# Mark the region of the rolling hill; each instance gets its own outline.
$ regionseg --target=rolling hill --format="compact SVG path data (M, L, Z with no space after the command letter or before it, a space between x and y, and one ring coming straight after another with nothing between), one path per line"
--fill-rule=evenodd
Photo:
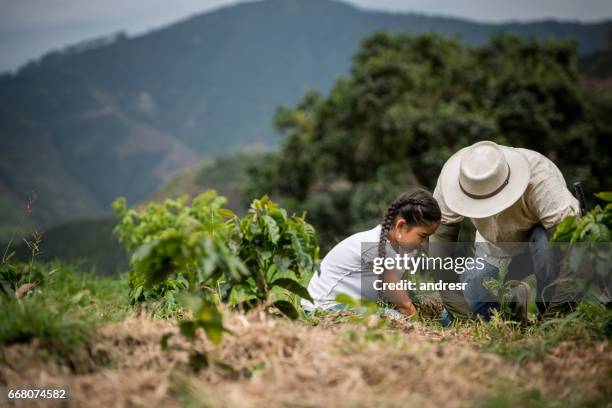
M270 121L277 105L295 103L308 88L326 92L335 79L348 72L351 56L364 36L378 30L418 32L434 30L477 44L485 42L493 32L506 31L529 37L574 39L581 53L592 53L601 47L612 22L590 24L550 21L494 25L457 19L411 14L394 14L361 10L343 3L327 0L267 0L240 4L193 16L169 26L134 37L119 35L87 42L50 53L12 73L0 75L0 194L4 216L2 222L9 225L32 191L38 196L31 219L33 225L50 226L71 219L105 215L114 197L125 195L131 203L140 202L179 171L228 151L255 147L272 148L279 142Z

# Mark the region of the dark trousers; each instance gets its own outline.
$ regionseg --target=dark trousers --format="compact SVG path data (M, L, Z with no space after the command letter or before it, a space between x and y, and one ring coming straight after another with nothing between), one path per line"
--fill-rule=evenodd
M536 280L536 304L541 315L545 312L549 302L555 296L555 282L558 278L560 273L560 252L558 247L550 245L546 230L540 224L532 229L528 246L524 252L512 258L509 265L505 280L521 280L531 274L535 274ZM491 311L499 309L499 303L482 283L488 278L498 279L499 268L486 262L483 269L471 268L466 270L460 277L461 283L468 283L463 294L472 314L487 320L491 317Z

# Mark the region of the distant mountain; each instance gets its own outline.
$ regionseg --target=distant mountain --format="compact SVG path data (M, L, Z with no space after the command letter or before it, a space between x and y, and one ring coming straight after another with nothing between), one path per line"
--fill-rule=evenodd
M3 74L0 80L0 205L15 215L31 191L39 193L31 221L39 225L52 225L68 219L102 215L108 212L110 203L117 195L125 195L131 203L141 201L177 171L224 152L256 146L271 148L279 142L270 122L279 104L294 104L308 88L326 92L337 77L348 72L351 57L364 36L378 30L418 32L434 30L477 44L485 42L493 32L506 31L530 37L575 39L581 53L590 53L600 48L612 22L589 24L548 21L494 25L449 18L364 11L343 3L326 0L268 0L239 4L189 18L167 27L131 38L121 35L89 42L51 53L23 67L15 74Z
M161 202L169 198L175 198L182 195L187 195L192 198L210 189L216 190L219 195L226 197L228 201L225 207L239 214L245 213L248 207L244 201L243 190L248 182L248 168L266 157L261 153L235 153L230 155L223 155L213 160L208 160L192 168L182 171L173 177L143 202L140 205L150 202Z

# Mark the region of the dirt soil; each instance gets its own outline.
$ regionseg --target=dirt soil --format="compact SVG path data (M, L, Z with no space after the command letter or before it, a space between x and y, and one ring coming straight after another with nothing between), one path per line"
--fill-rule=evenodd
M99 327L92 341L61 362L45 354L43 345L35 343L8 346L1 352L0 383L16 388L68 387L70 395L63 405L73 407L159 407L190 406L241 407L315 406L350 407L370 406L393 407L471 407L502 390L509 392L539 392L543 400L559 400L570 405L590 400L604 401L610 407L612 399L612 354L609 341L561 343L540 360L528 360L519 364L482 349L474 340L470 331L445 331L429 329L419 322L394 321L389 328L374 332L361 325L354 325L342 317L324 319L318 326L271 317L259 311L246 315L225 312L225 324L234 334L224 336L222 343L216 347L201 335L193 345L177 334L176 322L133 316L124 321ZM195 351L207 351L209 366L196 373L188 367L189 355ZM168 341L168 350L162 350L161 339L165 333L175 333Z

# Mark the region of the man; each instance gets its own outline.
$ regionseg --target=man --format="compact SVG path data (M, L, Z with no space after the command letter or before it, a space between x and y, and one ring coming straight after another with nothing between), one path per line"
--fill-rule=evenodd
M537 285L536 301L540 314L546 310L546 299L550 299L554 291L553 282L559 277L559 253L548 244L556 227L566 216L579 214L579 204L568 189L562 174L553 162L541 154L532 150L502 146L490 141L482 141L461 150L447 160L438 179L434 193L442 212L442 225L431 239L432 256L446 243L457 243L461 220L469 217L476 229L475 255L484 258L484 268L470 267L457 278L463 283L467 283L463 295L465 302L457 292L441 292L442 298L451 317L464 317L470 314L489 319L492 311L499 308L497 301L485 286L487 278L497 278L501 265L508 265L508 276L519 280L531 272L535 273ZM513 306L518 319L524 323L527 319L527 305L530 296L529 287L525 282L514 290ZM449 319L443 317L443 323L449 323Z

